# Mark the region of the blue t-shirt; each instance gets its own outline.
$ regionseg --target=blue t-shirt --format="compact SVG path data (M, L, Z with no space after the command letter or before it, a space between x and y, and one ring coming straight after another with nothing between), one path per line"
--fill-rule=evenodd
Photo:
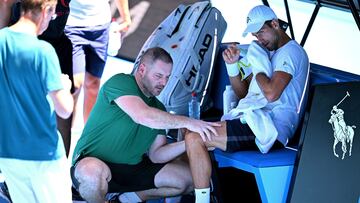
M0 29L0 110L1 114L0 119L0 157L7 158L13 158L27 160L52 160L57 159L64 155L64 149L60 147L62 142L56 128L56 117L53 106L48 93L52 91L62 89L62 84L60 78L60 68L58 59L54 49L51 45L44 41L40 40L35 36L23 33L15 32L8 28Z

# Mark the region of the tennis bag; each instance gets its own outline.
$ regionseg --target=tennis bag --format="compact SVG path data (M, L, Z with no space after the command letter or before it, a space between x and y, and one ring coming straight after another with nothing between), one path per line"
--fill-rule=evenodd
M227 25L220 11L214 7L207 1L195 3L191 5L179 5L152 33L143 46L135 61L133 73L138 66L141 55L149 48L157 46L166 50L172 57L174 63L172 72L168 82L161 93L158 98L165 106L168 112L180 115L188 115L188 102L190 101L192 92L196 92L201 106L201 112L210 108L212 104L210 97L210 92L209 87L211 82L215 58L219 49L218 47L224 35Z

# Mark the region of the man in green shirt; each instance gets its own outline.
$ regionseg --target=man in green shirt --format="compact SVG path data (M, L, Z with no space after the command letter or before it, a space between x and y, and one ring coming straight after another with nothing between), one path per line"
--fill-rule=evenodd
M167 196L175 196L193 191L193 183L188 163L179 157L185 153L185 145L183 141L167 144L165 129L186 128L208 137L212 134L216 134L214 127L220 125L177 115L172 115L166 112L164 106L155 96L159 95L166 84L171 73L173 63L171 57L164 49L156 47L147 50L143 55L135 75L118 74L109 79L102 87L96 102L74 151L72 171L73 184L82 197L89 202L104 202L106 193L122 193L119 197L120 202L137 202Z

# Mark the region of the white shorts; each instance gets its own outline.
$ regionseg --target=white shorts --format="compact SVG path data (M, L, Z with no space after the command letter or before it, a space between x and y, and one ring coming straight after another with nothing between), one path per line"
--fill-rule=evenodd
M61 159L48 161L33 161L14 159L0 158L0 169L5 179L13 203L22 203L26 202L39 203L72 203L70 167L65 155Z

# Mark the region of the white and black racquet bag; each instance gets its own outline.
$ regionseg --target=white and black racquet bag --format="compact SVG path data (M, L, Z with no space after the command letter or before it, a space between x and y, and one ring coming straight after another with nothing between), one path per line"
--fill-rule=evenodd
M196 92L201 106L201 111L204 111L211 107L210 91L209 89L212 77L215 58L219 49L218 46L221 42L225 32L227 24L219 10L214 7L207 1L203 1L188 5L180 5L157 27L145 43L136 59L134 71L137 67L141 56L146 49L157 46L163 48L169 52L174 61L172 73L167 84L161 93L158 98L165 106L168 112L180 115L188 115L188 102L190 101L192 92Z

